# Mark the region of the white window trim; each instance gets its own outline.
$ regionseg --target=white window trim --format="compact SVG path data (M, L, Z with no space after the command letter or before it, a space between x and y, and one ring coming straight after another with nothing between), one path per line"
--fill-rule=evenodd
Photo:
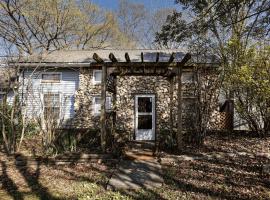
M62 81L62 72L42 72L40 76L40 83L43 84L60 84ZM53 82L47 81L49 82L44 81L44 83L42 78L43 74L44 74L59 74L60 76L60 81L58 82L54 82L52 81Z
M101 98L101 96L93 96L92 103L92 114L95 116L100 116L101 113L96 111L96 107L94 106L96 106L95 101L96 98ZM108 109L106 106L106 112L109 112L112 108L112 101L111 103L112 99L111 96L106 96L106 100L109 99L110 104L109 102L110 107Z
M97 72L101 72L102 74L102 70L93 70L93 75L92 73L93 78L92 76L92 81L94 85L101 84L102 81L96 81L95 78L95 73Z
M62 93L60 92L46 92L42 93L42 114L43 118L45 118L44 116L45 112L45 108L44 95L47 94L59 94L59 113L58 122L60 119L60 117L62 113Z

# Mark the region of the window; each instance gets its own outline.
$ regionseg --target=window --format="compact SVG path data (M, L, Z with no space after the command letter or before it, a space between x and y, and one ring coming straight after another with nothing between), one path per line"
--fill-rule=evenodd
M101 97L99 96L95 97L93 97L93 111L94 115L99 115L101 111ZM106 111L112 110L111 109L111 97L106 97Z
M193 83L194 81L194 77L195 79L194 74L193 72L184 72L182 75L182 82L185 83Z
M100 84L102 80L102 70L93 70L93 83L96 84Z
M48 94L44 94L43 98L44 102L44 118L47 119L53 119L58 120L60 115L60 94L58 93L46 93Z
M44 73L41 75L42 81L40 82L45 83L60 83L61 78L61 74L59 73Z

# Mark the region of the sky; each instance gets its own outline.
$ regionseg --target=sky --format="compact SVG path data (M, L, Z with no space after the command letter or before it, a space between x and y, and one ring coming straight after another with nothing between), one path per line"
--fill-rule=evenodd
M176 8L175 1L176 0L129 0L134 3L139 3L144 4L146 8L156 9L165 8ZM115 10L117 9L119 0L92 0L93 3L95 3L101 7L111 10Z

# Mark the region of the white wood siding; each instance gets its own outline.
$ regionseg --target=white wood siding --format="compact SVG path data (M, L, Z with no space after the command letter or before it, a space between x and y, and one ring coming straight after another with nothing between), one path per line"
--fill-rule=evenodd
M66 69L55 71L52 72L61 72L61 79L60 83L41 83L41 76L44 71L39 70L39 71L28 70L21 74L20 81L22 86L20 89L21 95L23 99L28 118L33 118L39 116L43 113L43 93L59 93L61 100L61 111L60 118L66 120L74 117L74 110L75 94L78 88L79 82L79 73L80 72ZM48 70L45 71L48 72Z

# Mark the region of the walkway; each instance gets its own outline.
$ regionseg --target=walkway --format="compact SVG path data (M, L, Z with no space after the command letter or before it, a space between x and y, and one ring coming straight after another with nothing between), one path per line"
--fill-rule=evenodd
M162 177L162 171L160 163L154 157L149 155L149 151L142 150L136 153L132 152L125 153L130 159L120 161L118 168L110 180L108 184L107 189L111 189L115 190L120 189L136 189L143 188L152 189L156 187L161 187L164 181Z

